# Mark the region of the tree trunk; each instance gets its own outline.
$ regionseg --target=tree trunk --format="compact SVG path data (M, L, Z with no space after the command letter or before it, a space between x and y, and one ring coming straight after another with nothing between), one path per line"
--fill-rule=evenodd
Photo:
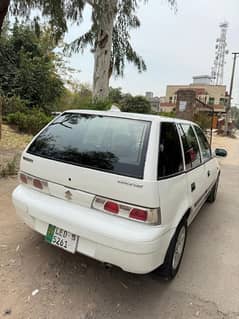
M8 9L10 2L10 0L0 0L0 35L1 33L1 32L4 20L6 15L7 15Z
M0 141L2 138L2 106L3 102L2 104L2 98L0 94Z
M107 9L102 14L100 24L100 30L99 30L95 45L94 66L93 89L93 101L100 101L104 100L108 97L109 91L109 76L111 64L112 35L113 33L114 20L116 15L117 4L117 0L106 0L107 6L106 4Z
M2 28L4 20L7 14L9 5L10 4L10 0L0 0L0 36L1 34ZM2 98L0 94L0 141L2 137Z

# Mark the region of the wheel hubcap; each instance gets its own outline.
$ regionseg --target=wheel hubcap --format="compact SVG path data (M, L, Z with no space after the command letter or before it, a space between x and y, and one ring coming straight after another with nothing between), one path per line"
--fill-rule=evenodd
M173 269L176 269L178 266L180 262L183 252L185 241L186 235L186 231L185 226L183 226L180 231L178 235L177 240L175 247L175 249L173 257L172 265Z

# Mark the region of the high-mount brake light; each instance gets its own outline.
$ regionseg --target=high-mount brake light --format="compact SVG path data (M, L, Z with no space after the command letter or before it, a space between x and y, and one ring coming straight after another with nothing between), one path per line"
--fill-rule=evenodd
M160 209L158 208L153 209L149 208L147 208L137 207L120 202L97 196L96 196L93 202L92 207L98 210L103 212L112 214L131 220L153 225L159 225L161 222L161 218Z

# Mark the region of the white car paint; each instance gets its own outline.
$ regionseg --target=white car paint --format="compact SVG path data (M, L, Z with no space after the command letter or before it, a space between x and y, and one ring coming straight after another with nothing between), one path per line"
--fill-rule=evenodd
M136 273L148 273L163 264L166 253L176 228L185 214L190 210L188 224L190 224L205 201L210 190L215 182L219 172L219 168L216 158L212 157L210 161L196 168L186 172L184 162L184 171L180 175L157 180L157 163L159 148L160 122L185 123L191 123L183 120L147 115L116 112L104 112L84 110L73 110L68 112L83 114L91 114L149 121L151 126L145 162L144 174L142 179L119 175L47 159L27 153L28 146L24 151L21 159L20 170L33 178L38 178L48 183L47 194L28 185L21 184L13 191L13 201L17 213L27 225L42 235L46 235L48 225L52 224L79 236L79 240L76 251L101 261L118 266L126 271ZM125 219L96 210L91 207L96 196L101 196L128 204L141 207L160 208L161 212L161 225L151 225L136 221ZM70 190L72 198L66 199L66 190ZM194 181L196 185L196 191L192 193L191 186ZM40 135L44 128L33 140L29 145ZM210 177L206 176L209 169L211 173Z

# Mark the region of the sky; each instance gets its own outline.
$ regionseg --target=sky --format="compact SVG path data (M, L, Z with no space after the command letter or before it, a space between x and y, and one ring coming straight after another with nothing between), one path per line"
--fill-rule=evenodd
M109 84L113 87L121 87L124 93L129 92L134 95L139 94L144 95L146 91L151 91L157 96L164 96L166 92L166 86L170 84L187 84L192 83L192 76L210 74L215 54L216 39L220 34L219 24L226 20L229 24L227 39L229 53L226 58L224 82L229 89L232 67L232 52L239 51L239 0L177 0L177 13L172 10L166 0L149 0L147 4L141 4L137 13L141 21L141 28L131 31L131 37L132 43L137 52L143 57L147 65L147 71L140 74L134 66L127 64L124 77L112 78ZM80 82L92 83L94 59L92 53L87 49L83 55L80 53L72 55L70 59L70 65L80 71L78 78ZM78 26L70 26L65 41L69 42L73 40L79 35L87 31L90 24L90 6L85 10L84 21ZM233 104L239 104L239 57L235 75L235 80L233 94Z

